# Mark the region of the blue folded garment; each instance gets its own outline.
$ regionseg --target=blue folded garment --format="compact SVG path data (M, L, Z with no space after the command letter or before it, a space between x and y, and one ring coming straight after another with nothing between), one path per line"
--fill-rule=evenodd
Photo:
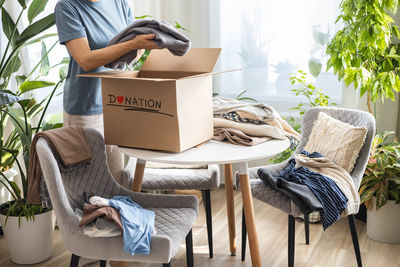
M150 244L151 238L154 228L155 215L154 211L144 209L130 198L126 196L115 196L111 199L109 199L109 206L113 207L120 212L123 229L124 252L132 255L141 254L150 255Z

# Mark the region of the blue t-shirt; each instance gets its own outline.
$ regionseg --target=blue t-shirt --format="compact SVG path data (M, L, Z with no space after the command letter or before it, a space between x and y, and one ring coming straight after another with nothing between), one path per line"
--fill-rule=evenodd
M129 6L125 0L101 0L96 2L92 2L88 0L59 0L55 8L55 19L60 43L64 45L67 41L83 37L87 37L89 45L92 50L104 48L114 36L127 26L133 22L134 18ZM63 103L64 109L67 113L75 115L89 115L102 113L102 102L100 78L88 78L78 77L77 75L86 73L72 57L71 58L64 87ZM107 70L103 66L92 70L89 72L97 72Z

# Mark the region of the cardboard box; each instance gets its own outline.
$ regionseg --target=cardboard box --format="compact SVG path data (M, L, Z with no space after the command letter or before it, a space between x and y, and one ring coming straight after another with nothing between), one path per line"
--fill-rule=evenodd
M114 145L177 152L183 151L208 140L213 137L212 76L212 71L220 53L221 49L205 48L193 48L183 57L174 56L167 50L153 50L143 66L140 72L132 71L112 71L83 75L85 77L100 77L102 86L105 143Z

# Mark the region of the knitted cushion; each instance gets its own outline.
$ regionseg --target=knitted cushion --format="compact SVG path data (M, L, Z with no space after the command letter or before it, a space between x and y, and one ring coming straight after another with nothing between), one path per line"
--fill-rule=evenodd
M311 153L316 151L327 157L350 173L353 169L354 165L365 139L367 131L366 127L362 126L353 126L349 124L333 118L323 112L320 112L316 121L314 122L310 137L304 149Z

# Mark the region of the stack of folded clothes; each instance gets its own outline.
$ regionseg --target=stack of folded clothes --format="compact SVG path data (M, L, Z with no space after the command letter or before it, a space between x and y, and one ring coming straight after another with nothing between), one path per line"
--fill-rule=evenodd
M213 100L214 126L214 140L222 141L224 140L236 144L251 146L274 139L283 139L288 138L293 141L297 141L300 139L300 135L269 105L262 103L249 103L229 98L215 97Z

